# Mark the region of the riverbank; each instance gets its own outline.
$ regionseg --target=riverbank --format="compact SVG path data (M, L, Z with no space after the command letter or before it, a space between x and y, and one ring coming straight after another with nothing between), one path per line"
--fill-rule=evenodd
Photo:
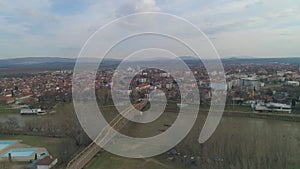
M289 121L296 122L300 122L300 115L294 114L283 114L269 113L253 112L255 111L249 112L231 111L227 111L225 110L223 114L224 116L235 117L239 117L256 118L263 119L278 120Z
M196 163L203 168L218 168L220 164L225 168L235 168L231 166L237 166L243 168L247 167L254 168L258 166L261 168L278 168L278 167L294 169L299 168L299 140L298 134L300 127L300 123L293 123L281 120L268 120L272 114L267 114L267 117L262 117L262 113L247 112L241 113L236 109L231 111L225 110L224 115L217 129L211 137L201 146L198 141L200 131L207 116L207 111L202 109L193 127L187 135L175 148L180 154L174 158L176 159L169 162L167 152L147 160L134 160L113 155L107 152L95 157L87 167L89 169L101 169L124 168L140 168L141 166L146 169L154 168L175 169L196 168L196 166L191 166L189 162L185 164L184 159L190 160L192 156L197 159ZM164 125L172 124L179 114L172 112L166 112L159 118L153 122L148 124L133 124L128 126L123 132L123 134L133 137L146 138L151 136L160 134L168 128ZM221 158L223 161L215 161L216 157ZM153 158L157 163L152 163ZM286 114L285 116L294 116ZM230 116L237 118L227 117Z

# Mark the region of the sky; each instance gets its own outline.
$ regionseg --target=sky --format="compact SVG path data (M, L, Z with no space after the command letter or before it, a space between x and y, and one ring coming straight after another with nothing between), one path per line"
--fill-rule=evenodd
M300 0L188 0L174 0L170 1L162 0L0 0L0 58L31 57L39 56L46 57L77 57L82 47L90 36L102 26L120 17L135 13L144 12L163 12L178 16L186 19L201 29L208 37L214 45L221 57L240 56L269 57L291 57L300 56ZM194 38L198 35L191 32L183 32L187 38ZM143 25L150 21L140 20L136 20L137 24ZM149 22L154 26L162 26L156 22ZM118 29L114 31L122 31L122 29Z

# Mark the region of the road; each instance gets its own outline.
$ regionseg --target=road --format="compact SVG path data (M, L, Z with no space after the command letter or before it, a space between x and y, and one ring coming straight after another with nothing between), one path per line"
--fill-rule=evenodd
M67 169L81 169L85 167L102 148L98 145L105 145L115 136L115 132L113 132L113 128L118 131L119 131L126 125L129 120L123 116L126 116L126 117L132 113L135 106L135 108L140 110L146 105L147 101L143 101L132 107L128 108L124 110L123 115L122 117L121 113L110 122L110 123L111 124L104 128L97 138L88 146L82 151L73 158L68 164L66 168Z

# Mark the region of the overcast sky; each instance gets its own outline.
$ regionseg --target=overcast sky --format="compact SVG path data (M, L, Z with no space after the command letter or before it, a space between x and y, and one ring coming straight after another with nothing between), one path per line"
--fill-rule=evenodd
M6 58L30 56L45 56L76 57L85 41L99 28L105 24L119 17L138 12L163 12L173 14L185 18L200 28L211 40L222 57L235 56L276 57L280 56L289 57L300 56L300 0L184 0L72 0L0 0L0 58ZM142 25L144 21L139 21Z

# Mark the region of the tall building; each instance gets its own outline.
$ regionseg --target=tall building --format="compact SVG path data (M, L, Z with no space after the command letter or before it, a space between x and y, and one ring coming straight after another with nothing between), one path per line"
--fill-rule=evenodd
M240 86L249 86L250 88L250 85L253 89L253 90L257 91L255 90L260 90L260 81L259 83L258 79L252 77L249 77L245 78L241 78L240 81Z

